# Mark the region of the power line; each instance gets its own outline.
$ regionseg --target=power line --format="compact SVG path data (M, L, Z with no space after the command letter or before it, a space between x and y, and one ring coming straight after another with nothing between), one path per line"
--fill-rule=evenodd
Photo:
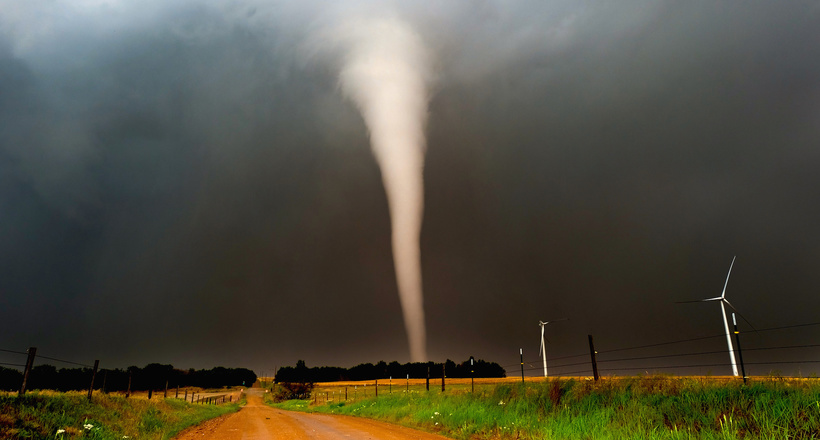
M644 345L640 346L620 348L616 349L606 350L599 350L595 351L599 354L639 349L667 345L689 342L708 339L722 337L726 334L720 334L718 335L708 336L702 337L679 340L667 342Z
M40 359L45 359L60 362L91 368L94 368L90 365L84 364L65 360L54 358L38 355L37 358Z
M4 363L0 362L0 365L14 366L19 367L25 367L25 365L23 364L8 363Z
M803 348L807 348L820 347L820 344L810 344L806 345L797 345L787 346L773 347L751 348L744 348L743 351L756 351L775 350L784 349Z
M816 322L812 323L809 323L793 325L788 326L776 327L769 328L763 329L758 330L758 332L769 331L786 329L802 327L820 325L820 322Z
M12 350L4 349L0 349L0 351L10 353L18 354L22 355L26 355L29 353L25 352L21 352Z
M718 354L726 353L726 350L722 350L718 351L700 352L691 353L675 354L652 356L636 357L632 358L610 359L598 360L597 363L618 362L636 360L641 360L654 359L676 357Z

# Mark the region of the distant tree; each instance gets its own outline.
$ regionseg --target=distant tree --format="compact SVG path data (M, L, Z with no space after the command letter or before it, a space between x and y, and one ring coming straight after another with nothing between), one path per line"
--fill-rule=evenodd
M0 390L7 391L15 391L19 389L22 383L23 376L21 372L15 369L8 368L4 367L0 367Z
M27 389L33 390L36 389L57 389L60 382L60 379L56 367L46 364L33 367L30 372L27 385Z

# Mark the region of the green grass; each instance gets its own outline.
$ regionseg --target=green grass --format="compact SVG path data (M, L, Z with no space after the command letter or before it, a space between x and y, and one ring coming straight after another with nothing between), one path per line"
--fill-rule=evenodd
M82 438L105 439L168 439L182 430L205 420L238 410L239 403L219 405L196 405L176 399L129 399L119 396L96 394L90 402L84 393L31 392L19 397L15 394L0 394L0 439L73 439Z
M396 392L354 401L336 401L325 404L318 398L315 406L312 401L289 401L276 405L285 409L353 415L377 419L438 433L459 439L789 439L820 439L820 383L816 380L760 380L744 385L739 381L721 381L706 379L648 376L594 381L566 379L540 382L500 384L479 389L473 394L466 390Z

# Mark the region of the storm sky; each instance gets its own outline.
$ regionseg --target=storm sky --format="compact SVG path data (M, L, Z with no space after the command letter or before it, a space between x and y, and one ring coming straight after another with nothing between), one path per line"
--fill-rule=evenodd
M159 362L181 367L242 366L263 372L304 359L309 367L410 359L393 264L388 204L364 119L340 88L339 65L345 55L332 28L350 18L391 17L406 23L420 36L431 59L424 184L424 212L420 243L428 356L434 361L475 357L501 363L516 375L519 349L538 367L539 320L569 319L546 327L548 358L584 354L591 333L599 351L722 334L718 304L674 304L720 295L729 265L737 255L726 297L759 329L820 322L820 7L816 2L552 1L457 0L448 2L262 1L0 0L0 349L23 351L34 345L42 355L113 368ZM753 373L820 371L820 348L744 353ZM744 348L817 344L820 326L756 333L742 322ZM725 350L725 339L713 338L689 346L662 346L654 354ZM679 363L724 363L726 354L711 358L675 359ZM762 365L777 360L816 360L814 364ZM730 373L727 365L682 372ZM661 361L647 360L629 365L647 369ZM18 357L3 355L0 362L19 363Z

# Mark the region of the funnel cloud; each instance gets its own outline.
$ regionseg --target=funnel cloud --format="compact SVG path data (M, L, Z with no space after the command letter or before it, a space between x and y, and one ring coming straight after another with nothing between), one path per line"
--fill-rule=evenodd
M309 367L411 360L405 342L409 337L413 360L445 361L472 357L514 366L519 375L520 349L526 366L525 374L542 375L537 320L560 316L569 320L548 330L550 359L587 352L591 333L601 351L647 345L646 357L716 352L693 360L685 369L663 369L659 373L730 374L724 328L716 310L675 303L720 295L732 255L739 256L726 295L759 330L817 322L820 297L820 5L815 2L624 0L0 0L0 364L24 365L26 357L14 354L35 346L39 355L87 364L99 358L103 368L172 364L180 368L251 367L259 374L304 360ZM747 333L745 323L738 322L749 375L820 373L820 362L767 364L818 359L811 350L768 350L771 347L810 345L820 338L820 325ZM677 356L626 362L611 374L653 371L651 367L684 365ZM655 343L712 336L692 342L692 349ZM590 374L550 363L549 374ZM791 301L771 300L788 291Z
M390 210L393 254L399 293L412 361L427 361L419 240L423 213L423 164L426 145L424 131L427 115L428 92L427 81L429 66L427 54L420 38L407 23L394 18L377 18L350 22L345 27L345 34L350 37L347 55L344 59L339 78L343 93L354 102L361 113L369 131L372 149L380 168Z

